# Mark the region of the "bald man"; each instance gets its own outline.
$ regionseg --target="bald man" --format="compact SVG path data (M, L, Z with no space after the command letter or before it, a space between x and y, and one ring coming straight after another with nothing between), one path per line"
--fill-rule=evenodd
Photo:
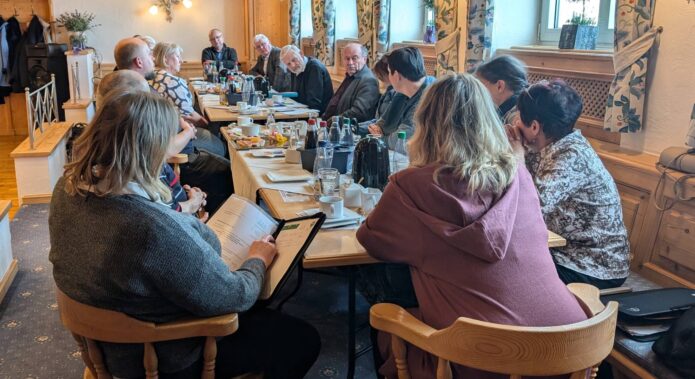
M349 43L342 49L342 58L343 64L346 69L346 74L340 86L330 100L322 117L328 119L333 116L340 116L350 118L356 118L358 122L362 122L373 119L376 111L376 106L380 96L379 89L379 84L369 67L366 66L367 58L367 50L363 45L356 43Z
M216 62L224 64L224 67L228 69L236 69L238 64L238 57L235 49L227 46L224 42L223 32L216 28L209 31L209 41L212 46L203 49L201 59L203 63L210 62Z
M325 66L318 59L311 57L305 57L296 45L286 45L281 49L280 56L281 61L288 69L291 73L291 89L299 94L296 99L299 102L306 105L311 109L318 110L321 114L325 111L327 105L333 94L332 80Z
M127 38L119 41L114 48L114 56L116 63L118 69L126 69L134 71L138 73L148 80L154 79L154 62L152 53L146 42L139 38Z

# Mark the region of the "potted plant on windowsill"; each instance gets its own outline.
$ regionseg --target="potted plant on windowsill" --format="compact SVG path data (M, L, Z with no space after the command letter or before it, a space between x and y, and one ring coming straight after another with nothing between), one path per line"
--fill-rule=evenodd
M96 27L100 26L100 24L94 24L95 15L88 12L80 12L76 10L73 12L63 12L56 20L60 26L63 26L69 33L69 38L71 47L74 52L80 51L86 48L86 37L85 32L91 30Z
M598 33L598 28L596 22L593 18L586 17L585 0L568 0L572 2L582 2L582 14L575 13L568 23L562 26L558 48L563 49L595 50Z

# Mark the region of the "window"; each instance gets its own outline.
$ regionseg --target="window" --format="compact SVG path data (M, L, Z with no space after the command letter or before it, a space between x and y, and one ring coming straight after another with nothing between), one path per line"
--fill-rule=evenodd
M605 47L612 46L614 38L615 12L616 0L542 0L541 26L539 35L540 43L547 44L556 43L559 41L562 25L566 24L573 16L583 14L587 18L594 19L599 29L599 33L597 44Z

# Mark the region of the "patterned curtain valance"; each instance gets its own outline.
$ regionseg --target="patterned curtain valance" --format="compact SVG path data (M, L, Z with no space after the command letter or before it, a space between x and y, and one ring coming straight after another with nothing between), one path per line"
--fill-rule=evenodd
M312 0L313 39L315 46L315 57L327 66L334 66L335 32L335 8L333 0Z
M458 0L434 0L435 18L435 28L437 32L437 43L435 47L437 57L436 76L440 76L449 73L459 71L458 58L459 53L458 48L458 41L460 32L458 22Z
M647 78L648 74L648 54L661 28L653 28L653 13L656 0L619 0L616 9L616 24L614 46L614 59L615 77L611 85L607 101L604 128L609 131L627 133L639 131L643 125L643 113Z
M358 34L359 42L366 47L369 55L368 65L373 65L379 57L387 51L389 46L389 32L390 6L391 0L357 0L358 28Z
M289 15L290 25L289 35L290 39L290 43L296 46L301 48L301 0L290 0L290 6Z
M474 71L476 67L490 57L494 11L494 0L468 0L467 39L467 44L465 54L465 69L468 73Z

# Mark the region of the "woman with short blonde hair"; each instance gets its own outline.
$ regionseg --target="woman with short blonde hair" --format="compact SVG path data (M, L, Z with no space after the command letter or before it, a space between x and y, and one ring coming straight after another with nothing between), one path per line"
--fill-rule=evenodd
M161 42L156 44L153 50L153 55L155 66L159 68L166 68L168 65L166 61L176 55L180 58L181 54L183 53L183 49L174 43Z
M480 82L468 73L444 76L427 88L415 113L416 133L409 143L411 166L392 175L380 201L357 232L358 240L372 256L392 266L377 280L384 281L383 277L396 278L393 268L397 263L407 268L418 306L412 313L437 330L445 328L462 316L495 323L530 326L555 326L585 320L586 316L573 296L558 277L548 251L547 232L531 177L523 164L517 162L488 92ZM407 358L410 374L415 378L433 377L437 359L413 347L407 347ZM379 338L379 359L386 359L375 364L381 374L389 378L396 378L396 367L386 339ZM489 377L489 373L457 365L452 367L455 379ZM387 283L392 287L407 287L409 283Z

